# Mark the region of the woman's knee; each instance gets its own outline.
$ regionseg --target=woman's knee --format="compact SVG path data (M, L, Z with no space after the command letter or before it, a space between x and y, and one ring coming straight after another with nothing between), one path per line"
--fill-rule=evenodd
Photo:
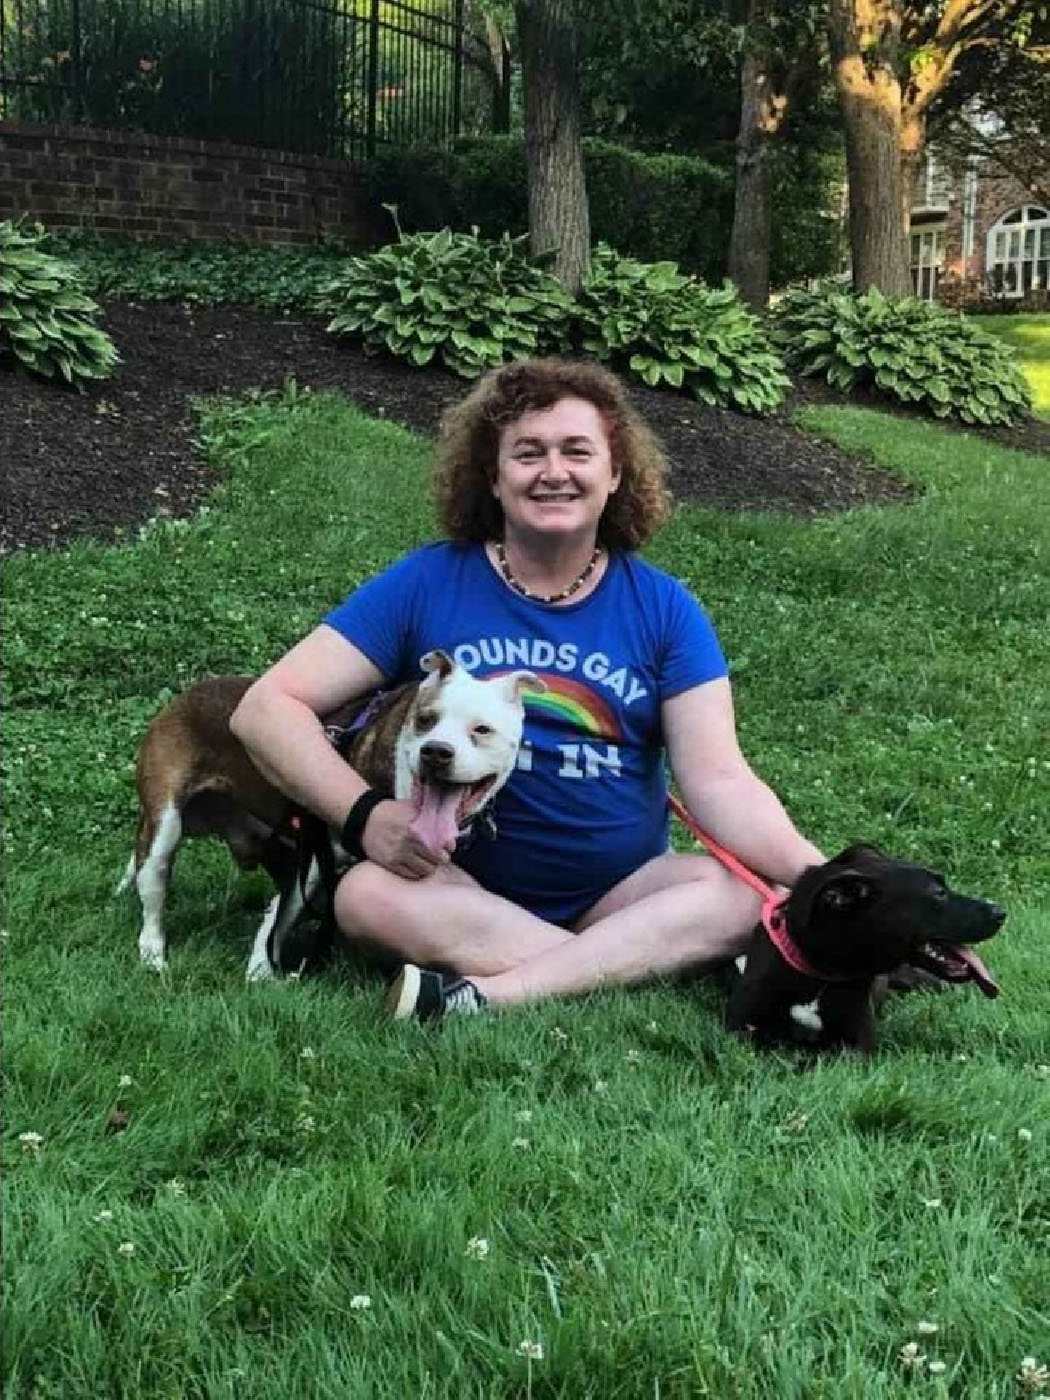
M342 876L336 889L333 907L338 928L347 936L370 936L387 925L397 899L396 885L405 883L390 872L370 861L364 861L353 866Z

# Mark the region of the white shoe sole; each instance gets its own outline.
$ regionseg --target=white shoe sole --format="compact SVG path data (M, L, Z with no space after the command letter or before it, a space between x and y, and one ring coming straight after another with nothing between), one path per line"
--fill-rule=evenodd
M391 985L386 995L385 1002L386 1009L393 1019L408 1019L415 1013L421 982L421 971L416 965L408 963L404 966L400 974Z

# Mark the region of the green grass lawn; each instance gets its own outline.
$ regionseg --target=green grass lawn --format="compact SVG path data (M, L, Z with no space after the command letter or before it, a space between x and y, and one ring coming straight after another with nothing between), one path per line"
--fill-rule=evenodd
M1023 1358L1050 1363L1050 992L1048 988L1050 733L1050 462L908 421L853 409L809 410L806 425L919 484L917 503L808 522L681 508L649 553L694 588L712 611L733 664L743 745L807 832L830 850L861 834L944 868L959 885L1007 903L1010 919L986 956L1004 990L996 1003L965 990L891 1002L875 1060L828 1059L803 1073L789 1056L759 1056L722 1033L714 986L659 985L425 1029L384 1022L377 978L344 962L312 981L245 987L242 972L267 887L206 844L183 851L169 911L171 969L161 978L138 968L136 900L112 895L132 844L134 748L147 720L172 693L207 672L261 669L359 581L432 533L424 443L331 399L289 395L284 400L211 411L201 435L228 482L197 521L156 524L119 547L11 557L4 565L5 841L5 1394L12 1397L567 1397L1015 1397ZM910 1369L900 1352L913 1341L926 1361Z
M977 324L1003 339L1015 349L1020 364L1032 387L1035 413L1043 417L1050 417L1050 314L1031 314L993 316L976 317Z

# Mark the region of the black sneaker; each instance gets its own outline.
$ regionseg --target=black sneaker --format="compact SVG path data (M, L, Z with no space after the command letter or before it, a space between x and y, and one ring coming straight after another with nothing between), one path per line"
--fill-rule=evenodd
M474 984L465 977L443 974L406 963L389 987L385 999L385 1007L394 1019L406 1019L414 1017L421 1021L439 1019L451 1014L474 1014L486 1006L486 1000Z

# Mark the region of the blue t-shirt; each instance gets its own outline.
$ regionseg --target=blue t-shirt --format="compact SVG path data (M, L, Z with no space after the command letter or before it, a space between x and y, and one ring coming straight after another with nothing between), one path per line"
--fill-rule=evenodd
M621 880L667 848L668 826L660 708L663 701L727 673L726 664L710 619L681 583L632 554L612 554L598 587L582 601L555 606L529 600L511 590L493 568L482 546L441 542L422 547L364 584L324 620L363 652L392 684L419 678L419 657L439 647L477 677L530 668L547 683L545 694L525 693L525 727L516 770L495 800L496 840L477 839L454 858L485 887L555 923L569 926Z

